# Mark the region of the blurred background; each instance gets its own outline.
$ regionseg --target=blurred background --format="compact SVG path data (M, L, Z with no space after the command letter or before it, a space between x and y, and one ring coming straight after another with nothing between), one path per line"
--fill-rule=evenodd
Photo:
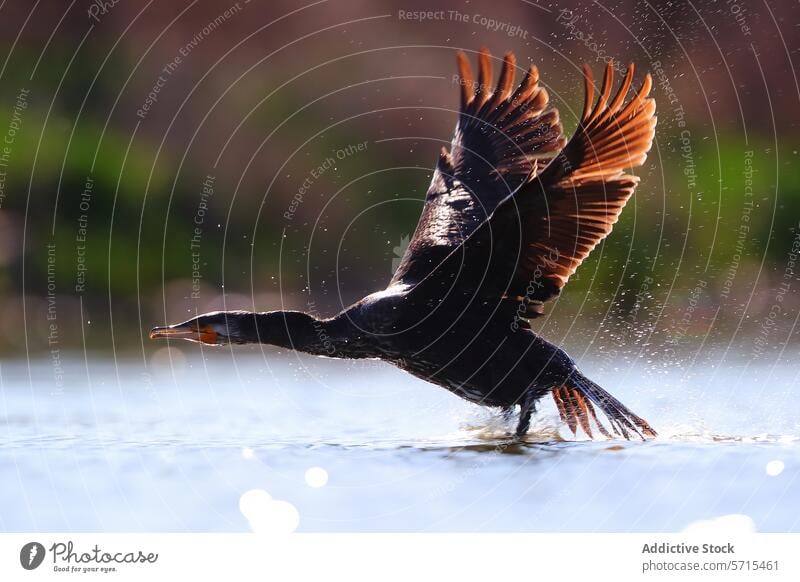
M800 10L796 2L498 1L276 0L206 1L40 0L0 3L0 470L5 478L0 518L1 531L600 531L679 531L699 522L751 531L796 531L800 464L798 353L800 221L800 86L797 76ZM505 420L387 365L368 361L327 361L255 346L219 349L149 342L148 329L215 309L302 309L324 316L387 284L416 225L439 149L451 140L458 104L455 51L475 53L484 45L497 57L514 50L521 70L533 61L569 136L584 105L581 63L589 63L599 76L605 61L636 64L636 85L650 71L658 107L657 140L640 174L642 181L611 236L595 250L534 328L569 351L585 372L655 426L661 436L653 442L583 443L559 425L553 403L544 398L528 442L507 446Z
M439 147L451 139L457 105L454 50L476 51L485 44L497 57L514 50L522 67L535 62L569 135L584 100L579 66L586 61L600 74L604 60L637 63L637 83L647 70L654 76L659 119L657 142L640 174L643 182L612 235L580 270L549 317L536 323L552 336L575 345L621 350L638 341L664 350L693 342L726 346L733 342L760 357L793 342L800 292L795 271L800 203L798 152L797 9L795 3L754 4L729 1L692 3L462 2L319 1L315 2L54 2L3 6L1 76L3 149L0 207L0 350L7 355L60 349L141 351L143 334L151 325L218 308L308 308L325 315L386 284L416 223Z

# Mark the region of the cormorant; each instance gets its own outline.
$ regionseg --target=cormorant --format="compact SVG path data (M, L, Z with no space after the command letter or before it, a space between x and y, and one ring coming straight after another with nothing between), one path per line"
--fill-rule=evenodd
M592 438L592 423L608 438L611 434L596 417L595 405L606 414L613 433L626 438L656 436L649 424L580 372L566 352L534 333L527 320L543 315L543 302L556 297L587 255L609 233L640 179L623 171L643 164L653 141L656 121L654 100L648 97L653 81L648 73L640 89L626 100L635 72L631 63L618 91L612 96L614 65L609 61L596 103L591 69L584 64L585 103L579 124L571 140L564 137L557 110L548 106L548 92L538 84L538 69L531 65L522 83L514 89L516 61L512 52L505 55L499 79L493 90L490 53L482 48L476 81L464 52L458 52L462 104L450 150L442 148L414 236L387 288L364 298L333 317L324 320L299 311L245 312L211 312L172 326L153 328L149 337L186 339L212 345L266 343L312 354L342 358L375 358L387 361L472 402L500 408L509 413L520 407L516 433L520 438L527 432L537 401L550 392L562 419L575 435L578 425Z

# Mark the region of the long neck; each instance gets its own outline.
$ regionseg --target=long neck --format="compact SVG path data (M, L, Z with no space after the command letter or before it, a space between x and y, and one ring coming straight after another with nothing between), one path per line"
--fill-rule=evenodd
M225 312L225 319L228 330L227 334L231 342L243 344L254 343L268 344L317 355L342 358L352 358L375 357L371 352L370 343L362 341L362 335L347 317L338 317L331 319L318 319L307 313L296 311L277 311L256 313L240 311L238 312Z
M268 344L311 354L339 358L364 358L377 357L371 342L352 323L349 318L340 316L330 319L318 319L307 313L296 311L273 311L257 313L239 311L234 319L229 311L227 322L230 329L233 325L237 327L235 336L238 343L257 343Z
M243 338L252 343L263 343L318 355L332 355L336 348L329 334L329 322L325 320L320 320L307 313L296 311L274 311L270 312L252 314L255 327L250 330L241 329Z

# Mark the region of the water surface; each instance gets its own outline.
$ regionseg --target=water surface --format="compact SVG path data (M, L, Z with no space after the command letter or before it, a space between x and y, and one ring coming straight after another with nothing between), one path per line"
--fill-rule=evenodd
M559 428L551 399L544 402L527 443L513 444L505 436L514 427L499 416L382 363L337 361L245 349L236 350L162 349L143 360L65 357L60 380L50 358L5 362L0 369L0 469L3 478L0 525L3 531L237 531L268 528L319 531L679 531L696 522L737 514L740 522L759 531L800 531L800 427L796 370L769 365L661 369L655 374L647 364L634 364L622 371L605 371L599 363L582 362L582 369L650 422L661 435L652 442L587 441Z

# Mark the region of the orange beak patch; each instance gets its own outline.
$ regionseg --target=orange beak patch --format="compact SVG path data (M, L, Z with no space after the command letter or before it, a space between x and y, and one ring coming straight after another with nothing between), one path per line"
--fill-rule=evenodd
M216 331L209 326L198 327L195 325L176 325L174 326L156 327L151 330L149 336L150 339L181 339L209 345L217 345L218 335Z

